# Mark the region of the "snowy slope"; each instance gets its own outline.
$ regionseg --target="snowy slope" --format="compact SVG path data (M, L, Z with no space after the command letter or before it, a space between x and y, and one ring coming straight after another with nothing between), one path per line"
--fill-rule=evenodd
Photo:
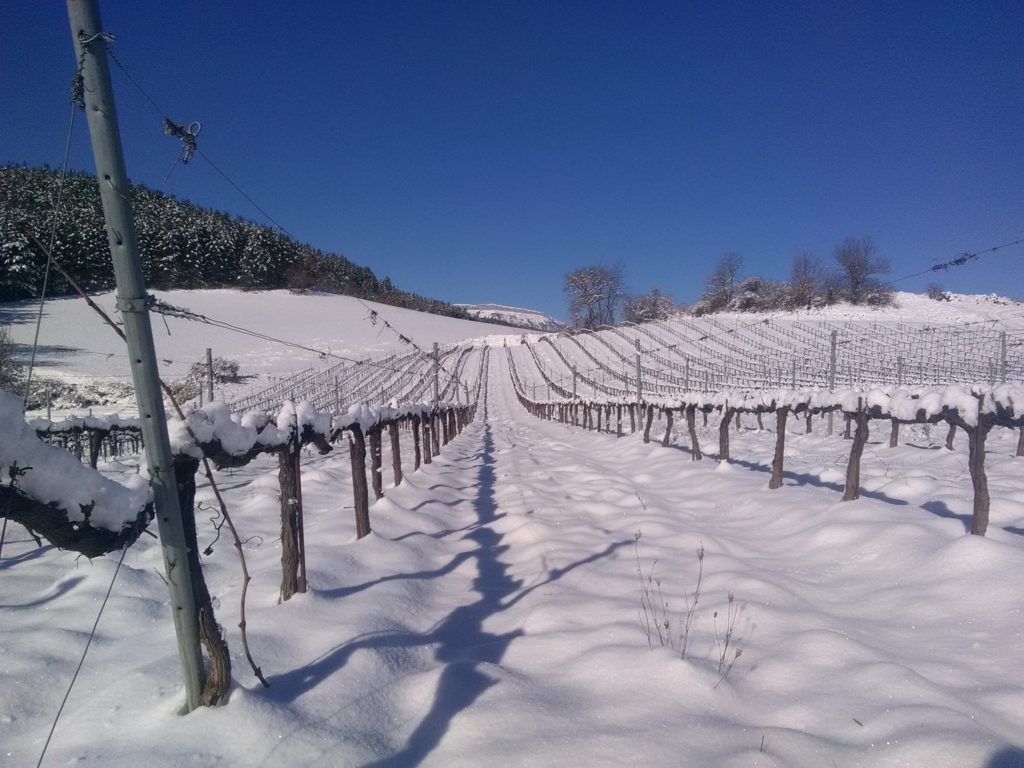
M252 377L242 389L218 392L218 397L228 399L265 384L270 380L310 368L324 367L337 363L340 357L362 359L410 349L398 337L399 332L429 351L433 343L449 344L471 338L522 331L492 324L449 318L331 294L299 294L284 290L253 292L222 290L153 291L157 299L236 326L327 353L322 356L310 350L178 318L152 315L152 325L161 374L166 380L184 376L191 365L205 359L205 348L210 347L215 355L239 361L241 375ZM123 342L80 298L53 299L45 304L37 363L40 374L81 382L98 378L130 381L128 361ZM21 346L21 356L26 359L34 335L37 306L29 302L0 304L0 326L8 326L12 340ZM114 315L115 294L109 293L93 297L109 314ZM371 310L379 313L376 320L371 319ZM386 320L395 330L385 327Z
M375 534L354 541L347 451L304 456L303 484L311 592L277 605L280 558L276 463L269 457L248 468L221 473L254 575L247 618L252 648L272 687L261 689L243 660L237 630L240 577L230 543L222 539L204 561L221 623L227 628L238 684L226 706L177 717L182 698L157 541L144 537L128 552L92 649L50 747L45 765L148 766L621 766L928 766L932 768L1001 768L1023 764L1024 696L1015 672L1024 666L1024 621L1019 602L1019 575L1024 567L1024 486L1011 432L997 429L988 440L993 527L986 539L964 535L971 504L964 438L948 453L929 428L906 429L907 444L888 450L885 434L874 434L863 459L863 499L843 504L838 490L849 443L794 427L787 441L786 485L775 492L766 489L774 435L745 429L733 441L733 463L692 462L683 442L668 447L536 421L516 404L502 354L492 354L487 403L474 424L431 466L422 468L371 508ZM88 561L34 545L16 529L0 563L3 663L0 667L0 763L34 765L117 562L111 557ZM656 578L659 604L667 602L673 649L642 629L639 570ZM698 578L697 548L704 548L702 588L683 661L678 637ZM200 546L214 541L212 526L201 518ZM724 648L731 594L735 618L729 648ZM700 433L713 446L714 422Z
M522 328L544 332L557 332L565 328L565 324L560 322L545 314L538 311L495 304L461 304L456 306L463 308L472 316L482 318L492 322L503 323Z

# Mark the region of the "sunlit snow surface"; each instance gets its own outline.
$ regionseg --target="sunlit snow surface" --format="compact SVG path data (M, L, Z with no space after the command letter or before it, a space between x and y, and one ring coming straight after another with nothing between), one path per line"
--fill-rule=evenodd
M46 765L431 766L1019 766L1024 732L1024 629L1019 586L1024 564L1024 460L1012 458L1016 435L996 428L988 440L992 522L986 539L964 534L972 505L965 438L945 452L943 428L903 427L904 444L889 450L887 426L876 423L862 463L862 499L840 503L848 440L803 432L803 420L791 420L784 488L767 490L774 436L745 415L728 466L714 462L716 423L700 429L708 459L693 463L682 437L669 448L534 420L515 403L503 354L492 354L486 407L433 465L407 475L404 483L370 508L375 534L355 542L347 450L303 456L303 481L310 592L277 605L280 564L277 465L270 457L220 476L253 573L247 618L252 649L272 685L261 689L242 657L237 625L240 575L231 542L221 538L203 564L233 653L236 686L227 706L178 717L183 698L157 541L144 536L128 553L90 654L50 747ZM34 765L116 564L112 556L91 561L33 545L15 525L0 560L0 763ZM655 572L676 633L697 576L696 548L704 545L704 585L684 660L667 646L651 648L641 627L638 568ZM743 652L723 679L715 628L722 634L730 591L739 610L731 645ZM201 548L216 537L208 514L199 514ZM104 467L113 475L132 472L127 462Z

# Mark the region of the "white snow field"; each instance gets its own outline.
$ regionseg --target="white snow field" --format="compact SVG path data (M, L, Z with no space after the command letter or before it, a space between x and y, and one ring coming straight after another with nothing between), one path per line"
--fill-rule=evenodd
M361 360L412 349L398 338L398 332L429 351L432 342L449 344L472 338L524 331L494 324L448 318L333 294L300 294L284 290L246 292L224 289L152 292L156 299L218 321L225 321L241 329L304 345L304 349L185 319L153 314L152 325L161 376L167 381L185 376L191 365L205 360L205 348L212 348L213 355L238 360L242 376L250 377L245 383L217 387L216 399L229 400L244 396L279 379L305 370L326 368L348 359ZM76 296L47 300L40 331L37 374L75 382L106 381L131 382L124 343L85 302ZM19 345L20 355L26 362L33 341L38 303L27 302L0 303L0 326L7 326L12 341ZM109 315L117 319L115 293L109 292L92 297ZM116 406L133 411L132 401L127 399ZM399 331L394 333L384 325L385 320Z
M387 440L383 460L386 497L371 506L372 535L356 541L349 455L344 443L325 456L303 453L302 480L309 591L279 604L281 525L277 461L269 455L218 476L253 574L247 608L249 642L271 686L263 689L245 662L238 629L241 574L228 532L217 538L211 490L201 482L196 513L205 574L232 652L234 686L226 705L179 715L184 699L158 540L145 534L127 551L91 647L41 764L136 768L140 766L703 766L1005 768L1024 765L1024 622L1020 587L1024 564L1024 458L1014 457L1017 433L995 427L986 444L992 518L985 538L967 535L973 499L964 433L947 452L945 427L903 426L900 446L888 448L888 429L875 423L861 466L861 499L840 502L850 442L791 418L783 488L767 489L775 437L746 414L726 464L716 462L717 417L698 429L706 459L694 462L680 428L668 448L627 432L622 438L535 419L519 406L501 344L521 337L490 337L493 348L477 419L430 464L414 472L406 450L404 483L392 487ZM0 766L36 765L115 571L118 554L91 560L35 543L12 523L0 559ZM160 298L239 325L358 357L403 349L395 333L366 321L367 309L350 299L205 291ZM237 334L173 323L169 337L155 320L162 355L198 361L205 346L267 376L329 363ZM48 305L46 372L83 379L111 372L96 354L60 353L54 346L120 354L107 333L70 301ZM968 323L998 319L1013 331L1024 326L1019 305L979 298L947 304L899 295L914 316L891 310L870 319ZM425 347L502 329L376 306L381 318ZM101 462L101 471L122 482L136 476L134 458ZM23 342L28 305L1 308L15 338ZM654 593L657 628L644 623L643 584ZM700 570L697 549L704 551L700 594L685 633Z

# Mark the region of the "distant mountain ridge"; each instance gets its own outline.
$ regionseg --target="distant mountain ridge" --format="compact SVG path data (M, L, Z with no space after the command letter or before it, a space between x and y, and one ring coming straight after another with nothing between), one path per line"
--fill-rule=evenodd
M484 303L486 304L457 304L456 306L464 310L471 318L542 332L558 332L564 329L566 325L539 311L496 304Z
M159 290L215 288L319 290L462 319L468 315L453 305L396 288L387 277L379 279L371 269L353 263L344 257L298 242L278 230L191 203L141 185L132 185L129 192L135 215L138 242L148 286ZM39 296L46 258L25 232L33 232L41 241L48 241L60 173L48 167L28 167L10 164L0 168L0 301ZM112 290L114 281L96 178L93 174L71 171L66 177L52 254L89 292ZM49 295L71 293L66 281L51 274Z

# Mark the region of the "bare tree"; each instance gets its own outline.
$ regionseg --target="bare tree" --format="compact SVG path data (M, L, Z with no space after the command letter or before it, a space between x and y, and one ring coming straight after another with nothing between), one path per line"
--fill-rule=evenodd
M721 257L707 281L704 295L700 298L707 303L709 311L715 311L725 306L736 294L742 263L742 256L735 252L728 252Z
M824 275L824 270L818 259L810 251L802 251L795 254L793 258L789 287L792 304L799 307L811 308L814 299L822 287Z
M619 263L611 266L597 265L580 268L564 276L564 290L569 300L569 309L570 321L575 327L593 328L614 323L620 307L625 297L624 282L624 267Z
M637 323L667 319L675 308L675 301L672 296L665 293L659 288L656 287L646 294L630 297L625 300L623 308L623 319L630 322Z
M888 260L876 255L876 248L870 235L861 238L847 237L835 250L835 259L840 269L841 284L850 302L856 304L871 301L881 294L886 300L891 292L877 279L876 275L887 273L890 269Z

